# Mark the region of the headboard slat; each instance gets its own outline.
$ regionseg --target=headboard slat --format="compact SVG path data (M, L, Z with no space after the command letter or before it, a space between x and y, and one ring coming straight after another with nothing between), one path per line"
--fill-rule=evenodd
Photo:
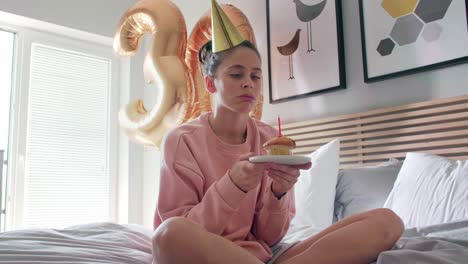
M329 123L338 122L355 118L362 118L375 115L392 113L400 111L408 111L427 107L432 108L447 104L454 104L468 102L468 95L464 95L456 97L423 102L404 105L393 107L382 108L369 111L333 117L319 119L310 121L306 121L298 122L287 124L282 125L282 128L287 129L297 127L303 127Z
M434 124L423 126L400 128L381 131L365 133L360 135L352 134L352 130L345 136L340 136L340 139L344 140L361 139L381 137L398 134L403 135L411 134L415 133L424 134L420 132L428 131L429 132L442 130L466 128L467 124L464 122L458 122L452 123L448 123L438 124ZM289 135L297 141L309 139L320 138L328 137L329 140L325 141L325 143L337 137L338 133L334 133L333 132L319 133L306 133L299 135ZM288 135L287 133L284 134Z
M323 125L318 125L314 127L315 131L329 130L333 129L349 127L359 125L366 125L375 123L379 123L393 121L400 121L406 119L413 119L419 117L426 117L444 115L448 113L451 113L463 111L464 109L468 109L468 103L464 103L466 104L451 105L438 108L434 109L427 109L410 112L406 112L394 114L384 115L374 117L355 119L349 121L345 121ZM285 129L281 129L289 134L299 134L305 131L312 132L307 128L303 128L289 129Z
M385 122L374 124L368 124L364 123L358 124L354 126L345 128L340 127L339 129L328 130L324 130L319 127L310 128L310 127L303 128L290 130L283 130L285 134L291 135L308 133L315 132L323 132L328 133L334 131L344 133L354 132L358 128L362 128L362 130L374 130L385 129L390 128L424 124L438 122L452 120L457 120L461 119L468 120L468 112L462 112L458 113L453 113L442 115L433 116L417 118L409 119L393 120L393 119L389 122Z
M468 138L464 139L457 139L437 141L433 141L427 142L397 145L373 147L369 147L361 149L345 150L341 150L341 155L361 154L382 153L396 151L417 149L421 149L432 148L430 149L441 148L451 146L462 146L468 144Z
M417 109L426 108L436 108L443 105L464 103L468 102L468 95L461 96L444 99L441 99L410 104L393 107L382 108L369 111L350 114L333 117L314 120L308 121L296 122L288 124L282 124L282 129L286 130L292 128L312 126L316 126L316 125L343 121L346 120L358 118L365 118L365 117L391 113L402 111L409 111Z
M419 135L401 136L397 134L388 136L389 137L374 139L369 139L349 141L342 140L341 144L342 148L368 147L402 143L414 143L420 141L430 141L443 140L449 138L461 138L465 137L468 133L468 129L461 129L463 130L447 131ZM304 144L308 141L297 141L296 145L300 148L314 147L322 145L318 143L314 144ZM326 143L329 141L324 141L321 143Z
M403 152L399 152L382 154L374 155L364 155L360 156L344 157L340 158L340 161L344 162L367 161L384 160L392 158L402 158L406 156L407 151ZM438 149L430 149L424 150L416 149L410 151L417 151L426 153L430 154L443 155L449 157L463 155L468 155L468 147L458 147L460 148Z
M383 161L378 161L380 162L375 162L357 163L343 164L339 167L342 169L346 169L359 168L365 166L374 166L378 165ZM450 157L451 159L464 160L468 160L468 155L464 156L456 156Z
M377 139L365 139L357 141L357 140L352 141L350 140L342 140L341 144L342 148L348 148L379 145L401 143L407 143L420 141L427 140L440 140L448 138L457 137L465 137L468 133L468 129L461 129L463 130L448 131L424 134L420 135L400 136L397 134L389 134L394 137L388 137ZM310 146L319 146L330 141L335 138L324 138L322 139L302 141L296 141L298 148L302 148Z
M468 138L464 139L457 139L437 141L424 142L420 143L406 144L386 146L371 147L363 148L357 148L349 150L341 150L341 155L365 154L380 153L392 152L405 150L422 149L433 149L446 147L451 146L461 146L468 145ZM300 151L303 152L310 152L314 151L319 147L309 147L307 148L301 148Z

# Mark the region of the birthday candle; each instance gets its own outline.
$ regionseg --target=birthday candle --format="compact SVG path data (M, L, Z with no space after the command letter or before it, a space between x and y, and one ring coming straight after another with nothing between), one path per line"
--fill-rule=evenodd
M280 116L278 116L278 125L279 137L282 137L281 126Z

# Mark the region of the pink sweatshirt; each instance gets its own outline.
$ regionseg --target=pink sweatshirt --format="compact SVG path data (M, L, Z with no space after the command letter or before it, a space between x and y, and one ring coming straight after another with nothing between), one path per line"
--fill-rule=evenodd
M232 182L227 172L239 158L242 153L254 152L256 156L265 154L262 146L265 141L277 135L275 129L259 121L250 119L248 123L246 143L233 145L222 142L213 132L208 122L208 116L212 113L206 113L197 119L185 124L170 132L166 137L162 148L163 158L161 169L160 189L159 198L154 220L155 229L166 219L176 216L182 216L204 227L207 231L224 237L249 251L262 261L267 261L272 255L270 247L280 241L287 231L291 220L295 213L294 202L294 195L291 190L278 200L271 191L271 179L265 175L257 188L245 193Z

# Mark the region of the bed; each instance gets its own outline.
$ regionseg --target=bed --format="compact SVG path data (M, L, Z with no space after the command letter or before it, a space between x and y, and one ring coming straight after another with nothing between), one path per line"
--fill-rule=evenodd
M298 212L284 241L288 242L298 240L314 234L326 226L350 215L375 208L386 207L396 211L403 219L407 227L403 236L392 250L381 253L376 264L405 263L468 263L468 95L456 97L417 103L322 119L286 124L282 126L284 134L295 139L298 147L295 154L311 156L314 164L311 170L302 172L300 180L304 180L296 190L296 202ZM151 230L140 226L108 223L92 223L58 230L52 229L27 229L0 233L0 263L151 263Z
M116 263L141 264L152 263L151 240L151 230L137 225L125 225L110 223L92 223L88 224L68 227L63 229L28 229L5 232L0 234L0 263L30 264L43 263L68 263Z
M398 263L468 263L468 95L455 97L392 107L322 119L293 123L282 126L283 133L296 141L298 147L295 154L309 155L316 164L316 171L303 171L296 188L296 216L284 240L288 242L299 240L314 234L329 224L354 214L381 207L392 209L400 216L405 224L406 230L394 249L380 254L377 264Z

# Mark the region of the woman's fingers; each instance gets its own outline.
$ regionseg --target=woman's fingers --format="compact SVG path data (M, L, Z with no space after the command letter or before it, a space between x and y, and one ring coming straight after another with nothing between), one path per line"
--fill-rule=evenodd
M282 173L287 174L291 176L297 177L301 174L300 173L299 169L296 168L291 166L275 164L272 164L269 169L270 170L275 170Z
M250 153L241 154L239 158L240 161L245 160L247 160L251 157L255 155L253 152L248 152Z
M270 163L266 168L268 176L274 181L272 186L276 186L274 192L286 192L292 188L297 182L300 175L300 169L307 169L311 167L311 162L300 165L293 165L293 166Z
M311 168L312 164L313 163L309 162L308 163L296 165L294 165L290 166L296 169L302 170L306 170Z
M280 180L292 185L296 183L298 178L293 176L287 175L281 172L273 170L269 170L268 173L269 176L276 180Z
M293 186L293 183L291 183L283 179L283 178L273 174L269 173L268 172L268 176L275 182L279 184L284 187L288 187L289 188Z

